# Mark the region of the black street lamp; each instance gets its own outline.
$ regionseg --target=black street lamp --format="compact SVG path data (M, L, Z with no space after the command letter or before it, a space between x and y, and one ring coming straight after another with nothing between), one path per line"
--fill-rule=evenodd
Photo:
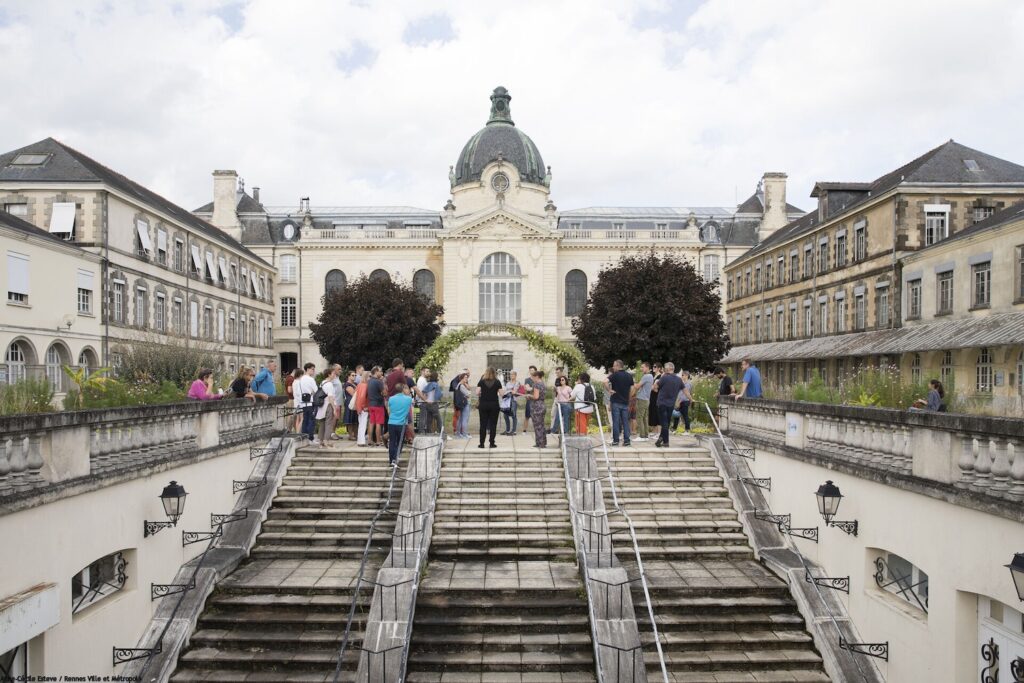
M815 494L817 498L819 511L827 526L836 527L850 535L857 536L859 524L856 520L848 521L834 521L840 503L843 497L839 489L830 479L820 486Z
M162 529L176 526L177 521L182 516L187 493L183 486L172 480L163 490L159 497L170 522L156 522L144 521L144 538L155 534Z
M1019 599L1024 603L1024 553L1016 553L1011 563L1005 566L1010 570Z

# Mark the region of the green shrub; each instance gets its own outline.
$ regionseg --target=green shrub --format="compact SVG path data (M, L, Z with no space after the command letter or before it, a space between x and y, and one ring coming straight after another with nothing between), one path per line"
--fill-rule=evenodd
M691 422L713 430L711 419L704 404L710 406L711 410L717 413L718 407L718 393L719 380L713 375L693 376L691 394L693 399L690 412Z
M838 398L838 391L827 385L820 375L819 371L815 369L812 374L812 378L810 382L797 385L793 388L793 400L820 403L835 403Z
M179 386L169 381L159 382L125 382L111 379L100 387L85 387L79 399L79 390L75 388L69 390L64 402L65 409L95 409L171 403L185 400L185 391Z
M12 384L0 384L0 415L13 415L50 412L54 410L52 403L54 393L54 389L47 379L24 379Z
M164 343L155 339L143 338L126 345L121 351L121 361L114 370L116 379L135 385L159 384L165 382L170 382L177 386L188 386L198 375L199 369L208 368L216 371L221 360L221 353L214 346L191 340L188 346ZM226 378L228 384L235 377Z

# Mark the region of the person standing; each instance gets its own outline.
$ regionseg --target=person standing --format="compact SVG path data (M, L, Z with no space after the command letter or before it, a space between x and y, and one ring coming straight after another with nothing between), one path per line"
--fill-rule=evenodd
M570 434L572 429L571 423L572 413L572 388L567 377L563 374L555 378L553 410L554 414L552 434Z
M356 385L361 384L367 378L366 372L362 364L357 364L355 369Z
M612 446L619 446L620 432L623 437L623 445L627 446L631 445L629 425L629 398L634 381L632 376L629 372L625 371L621 360L615 360L612 367L612 372L606 381L606 387L610 393L610 404L612 423Z
M532 397L535 392L533 391L537 370L536 366L530 365L528 369L528 376L524 382L526 389L526 395L524 415L524 433L528 432L528 426L533 414L532 407Z
M355 397L356 401L355 411L357 415L358 424L357 429L357 446L362 447L367 447L366 437L369 420L369 403L367 393L369 386L369 379L370 373L364 371L361 378L357 377L359 381L356 387Z
M634 388L636 403L636 418L638 430L637 440L645 441L649 439L650 430L649 417L651 393L654 382L654 377L651 371L650 363L644 361L641 365L641 378Z
M654 389L657 393L657 408L661 427L655 447L667 447L669 443L669 436L672 413L679 393L682 389L682 379L674 373L674 363L665 363L664 372L655 383Z
M717 367L715 370L715 376L719 379L718 396L720 397L725 396L730 397L734 394L733 379L726 373L725 369L721 367Z
M295 368L291 374L292 382L288 385L292 399L294 410L294 425L291 432L298 434L301 433L301 429L303 417L300 405L300 396L298 392L298 380L303 376L304 372L301 368Z
M516 370L509 373L509 379L505 383L503 387L504 391L504 395L501 400L501 408L504 418L505 430L501 435L508 436L512 436L516 434L518 427L517 402L519 394L522 393L523 385L518 382Z
M589 426L589 416L595 411L596 395L590 382L590 376L586 373L581 373L578 378L577 384L572 388L571 397L574 401L575 417L574 432L580 436L587 436Z
M340 370L340 365L334 365L329 368L328 374L322 379L320 386L325 395L324 400L317 410L316 419L321 421L319 428L319 445L323 448L328 447L328 442L334 435L334 431L341 411L338 402L338 393L335 381ZM315 438L314 443L318 442Z
M470 439L470 435L468 431L471 408L470 399L472 394L469 383L469 371L462 373L459 378L455 400L461 404L460 416L458 425L456 429L456 438Z
M649 413L648 424L651 429L650 436L657 438L660 434L660 418L657 407L657 380L663 375L663 367L661 363L655 363L652 369L652 373L653 380L649 402Z
M683 386L679 396L679 409L684 425L684 434L690 434L691 421L690 418L690 408L692 400L692 384L690 372L684 371L680 373Z
M251 383L252 391L257 394L264 394L267 396L272 396L276 395L276 388L274 376L277 369L277 364L275 360L271 359L266 364L255 376Z
M403 436L408 424L408 420L412 406L412 399L408 385L403 382L395 386L395 391L388 399L389 416L388 421L388 441L389 463L397 468L403 442Z
M385 414L385 388L380 366L374 366L367 381L368 385L367 393L370 430L370 446L384 446Z
M343 418L342 422L345 426L349 440L356 440L356 432L358 420L358 415L353 402L358 385L356 379L356 372L350 371L346 375L346 380L342 386L341 403Z
M297 379L293 387L296 397L296 407L302 411L302 422L301 433L305 435L309 441L313 442L316 423L315 417L316 411L313 405L313 398L317 390L317 385L314 378L315 372L315 364L308 362L303 366L304 370L303 375Z
M535 439L535 448L547 448L547 434L545 428L545 410L546 387L543 381L544 374L542 370L534 369L532 387L529 404L531 412L530 417L533 423Z
M565 393L564 399L567 400L567 395L571 390L571 385L568 378L565 374L564 368L559 366L555 368L552 384L554 395L554 399L552 421L549 428L549 434L555 434L559 433L559 428L558 421L562 416L561 407L560 403L563 402L559 394L559 389L563 386L569 387L569 392ZM570 428L567 420L565 426L565 432L568 433Z
M441 392L437 376L432 370L427 370L426 381L422 390L419 390L423 398L420 407L420 433L440 433L441 421L438 403Z
M459 427L461 415L461 411L460 402L458 394L460 393L459 386L463 375L468 375L468 369L464 369L459 373L450 381L449 390L452 394L452 431L456 439L459 438Z
M501 383L496 376L496 370L492 367L488 367L478 382L476 392L478 399L478 408L480 423L480 440L478 448L484 448L487 435L489 434L489 448L497 448L495 439L500 401L500 397L504 393L501 387Z
M743 376L740 391L735 398L762 398L761 374L751 359L743 359L741 365L743 372Z

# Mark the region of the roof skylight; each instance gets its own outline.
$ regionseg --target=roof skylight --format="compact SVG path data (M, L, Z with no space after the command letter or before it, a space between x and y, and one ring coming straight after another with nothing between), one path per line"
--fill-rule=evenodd
M32 166L41 165L47 161L49 157L49 154L26 154L18 154L11 163L11 165L20 166Z
M981 169L976 160L970 159L965 159L964 163L968 170L973 172L977 172L981 170Z

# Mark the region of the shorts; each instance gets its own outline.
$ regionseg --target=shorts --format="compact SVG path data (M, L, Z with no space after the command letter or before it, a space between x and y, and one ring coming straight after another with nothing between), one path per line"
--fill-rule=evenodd
M383 407L379 406L371 406L368 408L369 416L369 423L375 425L385 425L385 411Z

